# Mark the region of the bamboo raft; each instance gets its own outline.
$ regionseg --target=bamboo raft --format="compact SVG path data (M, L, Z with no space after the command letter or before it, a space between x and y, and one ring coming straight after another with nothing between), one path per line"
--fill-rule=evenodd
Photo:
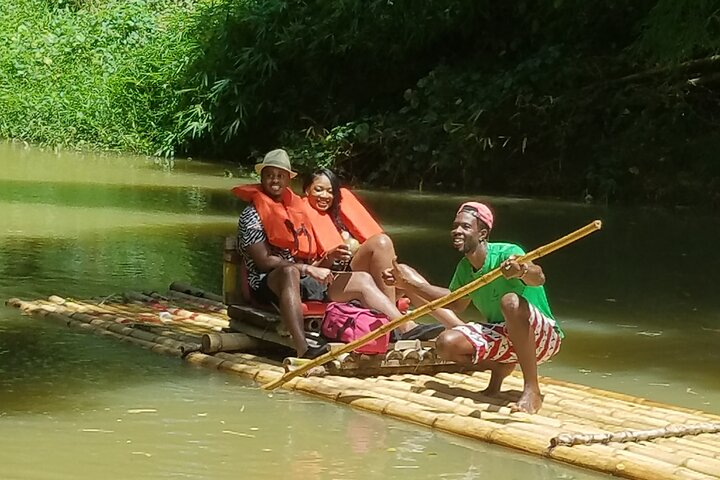
M368 358L355 354L341 356L318 371L290 380L283 387L384 415L624 478L649 480L692 479L720 479L720 416L548 378L540 378L545 397L542 409L535 415L514 412L511 407L522 391L522 378L518 373L509 376L499 397L486 397L482 392L490 377L484 372L464 372L460 366L436 361L431 343L421 342L397 343L384 357ZM263 332L266 338L239 333L227 334L230 321L222 298L185 286L175 284L164 294L130 292L101 299L82 301L53 296L45 300L25 301L12 298L5 303L31 316L46 319L130 343L202 366L236 374L263 384L276 380L291 366L270 358L282 337L282 332Z

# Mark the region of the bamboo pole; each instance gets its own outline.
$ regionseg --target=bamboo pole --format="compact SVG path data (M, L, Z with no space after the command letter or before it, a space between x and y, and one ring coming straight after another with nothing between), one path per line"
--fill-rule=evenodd
M547 415L547 408L544 404L542 414L532 415L512 411L512 409L504 404L508 403L496 397L489 397L476 390L470 391L458 392L461 388L457 383L423 375L413 375L412 382L391 382L404 385L409 389L425 388L420 394L437 396L480 409L494 415L499 415L516 420L522 420L531 421L536 424L546 425L560 429L591 433L601 433L606 431L593 423L588 424L586 419L582 417L576 420L572 416L564 415ZM393 388L400 388L398 385Z
M689 415L683 412L678 412L668 409L656 413L652 407L640 407L623 400L616 399L611 394L608 398L602 395L603 391L584 386L578 388L541 381L545 397L541 414L555 418L566 418L575 417L604 430L612 430L618 427L641 429L661 428L673 423L671 419L684 415L683 420L674 423L702 422L707 420L706 416ZM471 376L443 373L435 376L439 379L443 378L460 385L470 385L481 390L486 385L488 376L474 371ZM520 379L513 375L506 379L505 385L522 390L522 384ZM498 403L501 399L514 400L504 391L494 399Z
M173 339L154 333L130 327L125 324L116 323L111 321L96 318L86 313L77 312L68 314L69 317L116 334L121 336L135 338L147 342L167 347L177 351L181 352L183 348L187 348L190 344L184 341Z
M335 358L340 354L352 351L388 333L403 323L416 319L438 308L442 307L463 297L502 276L502 269L498 267L470 283L445 296L430 302L405 315L393 320L377 329L335 351L329 352L317 358L310 363L296 370L287 373L280 378L261 387L270 390L277 388L287 381L304 373L316 366L321 365ZM517 262L526 262L535 260L563 247L600 229L602 225L600 219L589 224L551 243L536 249L519 258Z
M167 306L189 310L191 310L199 314L204 314L223 321L228 321L226 309L221 309L208 304L208 300L200 298L196 298L179 292L172 292L169 298L161 295L156 292L152 292L151 295L153 304L161 306Z
M686 447L706 452L706 454L715 458L720 459L720 441L713 442L705 441L706 439L701 436L691 438L680 437L672 439L673 443Z
M170 291L168 294L168 299L173 300L180 300L199 308L219 314L226 315L227 311L227 307L224 304L210 300L205 298L197 297L182 292L174 291Z
M595 399L599 402L604 400L595 394L589 394L584 397L565 393L551 397L547 393L539 416L561 422L565 425L565 429L585 434L604 433L622 428L646 429L667 427L670 422L654 416L646 415L642 408L637 408L631 413L617 407L619 402L605 399L604 404L596 404ZM509 409L505 406L516 399L504 393L494 397L485 397L481 392L487 382L474 376L441 373L434 376L426 382L422 382L422 377L416 376L409 385L424 385L456 396L465 401L488 402L500 411ZM706 418L696 417L695 422L707 421ZM432 383L442 383L447 387L433 386Z
M191 321L198 324L203 324L207 326L219 329L228 327L228 318L224 315L213 312L206 313L196 312L182 308L168 302L141 293L129 291L124 294L127 298L140 303L147 308L150 305L157 305L167 312L175 316L182 321ZM150 312L158 313L154 309Z
M203 335L201 343L202 347L202 352L208 354L219 352L257 349L259 346L259 341L242 333L216 333L214 332Z
M264 369L278 371L278 372L282 371L282 363L273 361L263 357L247 353L237 353L219 352L214 355L232 362L242 363Z
M198 324L202 324L212 329L219 330L223 328L227 328L229 324L228 320L218 318L209 314L199 313L184 309L167 305L164 310L177 317L182 321L191 321Z
M6 302L7 306L12 306L18 308L22 311L59 321L68 326L92 331L94 333L104 336L109 336L125 342L132 343L156 352L172 356L180 356L179 349L133 337L125 333L115 333L104 326L109 322L97 318L93 318L92 323L83 320L93 316L86 313L80 312L71 312L59 305L49 304L43 305L39 303L27 302L16 299L11 299ZM121 327L125 327L120 324L115 324Z
M695 472L664 461L631 452L615 449L599 444L595 444L591 446L581 446L573 448L567 447L559 447L549 450L544 454L553 459L559 460L572 465L589 468L629 479L676 480L710 480L706 477L698 476Z
M140 292L132 291L126 291L121 295L125 298L131 301L135 301L139 302L143 304L148 304L157 303L157 300L150 296Z
M619 468L615 475L622 475L631 478L653 479L668 478L675 480L681 477L681 472L685 471L685 477L689 473L692 477L692 472L688 472L688 469L662 460L633 452L621 450L616 452L614 457L618 463L618 467L623 466Z
M173 338L162 333L135 328L131 324L124 322L128 317L118 317L116 313L123 314L122 309L110 310L103 308L95 309L93 304L88 303L67 301L61 297L51 296L52 303L38 303L46 309L51 309L68 318L78 320L83 323L117 334L123 337L131 337L160 345L172 349L174 356L176 351L185 352L194 350L199 342L199 338L177 333L173 335L180 338ZM104 318L98 318L99 314Z
M106 316L116 322L124 324L135 323L141 323L159 325L163 323L158 316L156 311L149 309L147 305L139 306L135 305L131 306L126 304L118 305L105 304L101 305L74 300L73 301L54 295L49 297L49 301L66 309L81 313L86 313L91 312L95 314ZM146 321L147 315L153 316L151 321Z
M157 312L143 308L134 308L128 312L127 305L119 306L110 306L106 305L102 307L95 305L82 302L75 302L69 301L57 296L52 296L50 302L42 301L36 301L54 308L61 308L72 313L100 315L105 320L116 323L120 325L129 326L133 323L148 324L148 322L142 321L138 322L138 318L144 315L148 315L158 316ZM201 319L192 318L186 314L183 316L176 315L175 313L167 312L172 320L171 323L178 325L187 330L187 326L198 327L193 329L195 333L204 333L209 329L217 329ZM149 322L150 324L159 326L165 324L159 320L156 322ZM193 341L198 344L198 339Z
M169 290L172 290L188 294L199 298L203 298L220 303L224 302L222 296L220 296L211 292L208 292L202 289L180 282L174 282L169 286Z
M715 477L720 476L720 461L716 459L706 457L697 452L678 451L674 452L659 449L657 445L646 441L642 443L628 443L622 444L623 450L627 451L675 464L679 467L684 467L702 473L711 475Z
M419 386L424 389L418 393L425 395L430 395L449 400L458 403L469 406L492 415L501 416L505 418L511 418L517 421L528 421L532 420L533 423L545 425L558 428L576 428L576 425L570 426L560 420L541 415L532 415L521 412L514 412L510 407L496 403L497 399L493 397L489 397L479 392L473 392L467 391L463 394L457 394L458 387L451 383L446 383L427 375L413 375L414 381L411 385L404 382L392 382L395 383L407 384L409 388L416 390Z
M665 409L675 412L681 412L690 414L701 415L704 417L712 417L720 422L720 415L707 413L700 410L684 407L672 405L644 398L618 392L608 391L584 385L575 384L562 380L546 377L539 377L540 382L550 385L562 386L571 389L578 390L582 390L589 393L594 393L606 398L615 400L624 401L635 406L642 405Z
M254 338L280 345L290 348L294 348L292 342L288 337L284 337L278 334L274 328L262 328L246 322L236 321L232 321L230 325L231 330L242 333Z
M682 455L684 459L693 458L697 458L719 460L713 453L709 453L699 448L689 447L676 441L679 438L675 437L666 439L660 438L649 441L634 443L626 443L628 450L644 448L650 448L656 451L663 452L667 454L673 454Z
M67 310L82 313L86 313L91 312L95 314L119 316L119 323L127 323L132 321L127 311L122 311L116 308L106 305L100 306L95 304L74 300L69 300L56 295L53 295L48 298L47 302L51 304L57 305ZM38 300L44 302L44 300Z
M367 366L359 365L348 367L338 365L334 365L334 362L329 362L324 366L329 374L335 376L364 377L372 377L396 374L428 374L432 375L439 372L452 371L463 371L464 369L462 365L453 364L445 365L421 364L411 365L399 365Z
M576 418L582 422L593 421L588 425L605 430L604 426L616 427L619 421L611 417L612 410L606 406L590 408L582 402L586 399L579 395L556 397L546 395L540 414L555 418ZM436 381L446 381L458 388L468 387L473 390L466 390L477 395L487 386L487 381L475 375L462 375L446 373L436 374ZM484 397L498 405L508 404L517 401L517 396L505 390L493 397ZM522 384L512 385L519 393L522 389ZM598 425L598 420L602 420L602 425ZM648 428L644 424L642 428Z

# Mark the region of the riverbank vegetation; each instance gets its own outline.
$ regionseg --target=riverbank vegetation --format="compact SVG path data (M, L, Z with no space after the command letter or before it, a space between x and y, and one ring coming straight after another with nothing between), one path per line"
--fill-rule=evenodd
M714 56L720 47L720 0L618 0L590 3L579 0L523 0L519 2L379 0L296 1L184 0L18 0L0 5L0 136L53 145L123 150L160 155L202 155L250 165L256 154L281 144L291 150L300 169L332 164L347 178L372 184L449 191L553 196L590 201L720 205L720 59Z

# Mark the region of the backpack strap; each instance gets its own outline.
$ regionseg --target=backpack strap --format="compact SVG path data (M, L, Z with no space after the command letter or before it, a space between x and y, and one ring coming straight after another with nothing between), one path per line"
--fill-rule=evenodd
M344 331L355 326L355 317L353 316L348 316L348 318L338 330L335 337L334 341L341 342L341 338Z

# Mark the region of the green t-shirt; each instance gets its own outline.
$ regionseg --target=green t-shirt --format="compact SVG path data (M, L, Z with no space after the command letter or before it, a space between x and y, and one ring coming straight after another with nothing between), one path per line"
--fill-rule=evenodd
M554 319L543 286L528 286L519 279L507 279L502 276L469 294L472 302L489 323L500 323L504 321L500 306L500 298L507 293L514 292L523 297L548 317ZM526 253L516 244L504 243L487 243L487 256L481 270L475 271L467 258L463 257L458 264L448 289L454 291L461 287L470 283L485 274L499 267L502 262L512 255L520 256ZM562 334L560 327L556 326L557 331Z

